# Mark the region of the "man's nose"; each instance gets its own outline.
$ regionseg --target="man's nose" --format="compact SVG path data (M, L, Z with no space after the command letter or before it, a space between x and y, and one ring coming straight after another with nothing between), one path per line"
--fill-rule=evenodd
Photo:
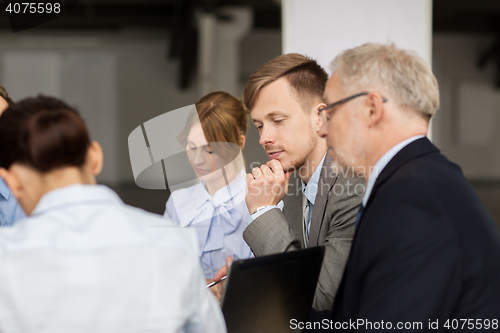
M275 136L272 130L264 127L264 128L261 129L259 143L263 146L270 144L274 144L275 140Z

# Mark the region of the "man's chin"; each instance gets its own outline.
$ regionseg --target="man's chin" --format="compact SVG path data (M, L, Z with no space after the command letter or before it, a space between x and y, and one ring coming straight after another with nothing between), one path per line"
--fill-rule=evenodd
M271 160L275 160L279 162L280 162L284 172L288 172L288 171L290 167L289 162L280 158L277 158L273 159L269 159ZM293 167L292 168L293 170Z
M291 161L286 161L288 162L282 162L282 165L284 172L288 173L292 173L295 171L299 170L300 168L303 164L290 162Z

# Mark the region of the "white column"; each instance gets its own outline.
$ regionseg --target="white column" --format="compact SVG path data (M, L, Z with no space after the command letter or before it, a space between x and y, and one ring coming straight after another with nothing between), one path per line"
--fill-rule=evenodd
M239 80L240 70L240 44L242 39L249 33L252 26L253 13L250 8L244 7L225 7L218 12L221 14L227 16L227 20L217 19L215 14L201 14L198 21L200 34L199 73L199 93L200 97L210 92L221 90L237 96L242 93Z
M215 43L216 36L215 36L217 21L216 15L213 13L200 13L198 17L199 45L199 49L198 64L199 68L198 79L199 89L201 96L205 95L212 91L213 87L214 75L213 71L214 67Z

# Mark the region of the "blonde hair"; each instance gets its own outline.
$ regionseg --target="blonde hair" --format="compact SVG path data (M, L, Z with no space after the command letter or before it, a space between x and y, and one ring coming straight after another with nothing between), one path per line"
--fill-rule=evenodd
M279 78L284 77L300 96L298 99L304 111L308 110L312 104L316 99L321 99L328 76L326 72L315 60L296 53L288 53L290 54L281 55L267 62L251 75L244 91L244 102L246 107L250 110L254 107L256 100L261 89Z
M428 121L435 113L439 106L439 90L437 81L428 63L413 52L399 49L394 44L388 45L369 43L347 50L336 57L331 64L332 72L338 72L343 87L350 92L376 87L384 88L390 95L393 100L403 108L416 111Z
M233 149L240 148L240 136L246 134L249 115L242 102L233 96L225 92L218 91L210 93L204 96L195 104L196 108L192 110L188 117L184 128L177 137L178 142L185 146L188 135L191 128L198 119L201 124L207 142L226 142L236 144L234 145L224 146L222 153L231 156L237 152Z

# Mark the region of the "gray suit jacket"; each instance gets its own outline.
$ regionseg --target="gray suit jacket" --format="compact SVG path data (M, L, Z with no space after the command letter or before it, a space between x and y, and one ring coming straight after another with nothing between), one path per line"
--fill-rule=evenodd
M356 216L363 197L364 185L361 179L346 177L331 170L332 158L327 154L320 175L317 193L312 214L309 239L309 247L325 245L326 249L323 265L320 275L313 304L313 308L317 311L331 310L336 292L340 282L349 253L355 230L354 225ZM305 248L303 240L302 215L302 186L298 174L294 173L290 179L288 192L283 200L284 204L283 212L279 209L272 209L262 215L249 224L243 234L244 239L256 256L260 256Z

